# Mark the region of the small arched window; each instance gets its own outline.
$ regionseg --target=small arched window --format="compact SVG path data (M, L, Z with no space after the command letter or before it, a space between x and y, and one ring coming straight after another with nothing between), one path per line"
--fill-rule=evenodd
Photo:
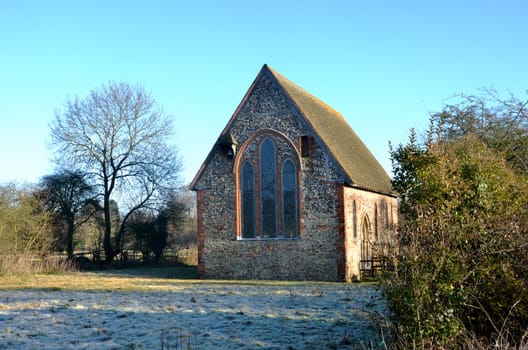
M241 190L242 224L242 238L255 238L255 173L253 165L247 160L242 167L241 176Z
M379 237L377 236L379 235L378 228L379 223L378 210L378 206L376 202L374 209L374 240L376 240L377 241Z
M357 213L356 202L354 199L352 203L353 219L353 238L356 239L357 237Z
M283 233L285 238L292 238L296 237L298 232L297 223L297 171L294 163L291 159L287 159L282 166L282 209Z

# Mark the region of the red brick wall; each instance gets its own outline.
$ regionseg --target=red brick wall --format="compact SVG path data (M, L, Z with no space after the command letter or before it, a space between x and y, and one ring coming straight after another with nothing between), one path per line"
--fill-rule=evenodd
M337 223L336 227L337 233L337 243L336 247L337 253L337 280L344 281L346 277L346 256L347 244L345 226L345 213L344 190L344 186L341 184L336 184L336 195Z
M198 260L198 264L197 268L199 277L204 278L206 273L205 258L204 253L205 247L206 231L204 225L205 203L203 199L203 190L199 190L196 192L197 212L196 211L197 219L197 238Z
M394 197L350 187L344 186L344 201L345 205L344 209L345 233L346 259L346 271L344 280L349 281L357 280L361 279L360 270L361 246L363 239L368 239L373 255L379 256L391 254L391 246L396 242L395 235L398 222L397 199ZM371 229L368 238L367 233L362 231L362 222L366 216L369 220ZM357 217L356 237L354 237L353 214L353 201L356 201L356 219ZM377 226L378 234L376 238L375 232Z

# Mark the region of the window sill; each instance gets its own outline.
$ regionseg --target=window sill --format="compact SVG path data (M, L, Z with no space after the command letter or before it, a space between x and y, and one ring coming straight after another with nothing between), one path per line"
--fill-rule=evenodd
M284 237L264 238L259 238L261 237L253 238L246 238L238 237L237 236L236 241L293 241L300 240L300 238L299 237L287 238L289 237Z

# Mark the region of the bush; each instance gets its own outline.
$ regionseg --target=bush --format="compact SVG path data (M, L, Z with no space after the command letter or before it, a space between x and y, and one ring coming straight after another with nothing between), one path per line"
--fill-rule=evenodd
M71 269L70 263L65 259L49 256L50 249L53 239L51 226L51 217L46 211L43 203L31 189L10 184L0 187L0 274L4 275L22 273L62 271L66 269Z
M198 252L196 244L189 246L186 248L178 250L176 254L177 254L178 263L189 266L197 266L198 262Z
M51 228L51 219L45 209L44 205L33 193L30 189L24 188L18 188L14 185L0 186L0 252L16 253L17 254L30 252L44 254L49 250L52 241Z
M395 320L402 348L463 347L469 333L477 339L485 339L489 342L500 337L510 344L520 344L528 326L528 248L525 237L528 232L527 221L528 186L526 178L516 175L499 156L474 137L469 136L450 142L428 140L428 144L419 147L412 136L410 143L391 151L395 173L394 186L402 196L400 211L402 216L399 236L400 260L395 273L387 276L384 289Z

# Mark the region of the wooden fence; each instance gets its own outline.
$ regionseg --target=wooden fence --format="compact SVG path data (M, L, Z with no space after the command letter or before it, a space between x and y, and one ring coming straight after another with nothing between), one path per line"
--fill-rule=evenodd
M132 263L139 263L154 262L164 264L173 264L180 263L182 258L182 250L170 249L165 249L159 259L156 259L154 255L152 254L147 255L138 250L126 249L118 252L114 259L115 262ZM97 265L104 263L106 258L104 250L93 250L89 251L85 250L86 251L78 251L73 255L78 259L86 259Z
M360 272L362 278L367 277L376 277L378 272L387 271L393 271L395 267L394 263L391 259L384 257L378 258L380 257L372 257L371 259L365 260L360 260Z

